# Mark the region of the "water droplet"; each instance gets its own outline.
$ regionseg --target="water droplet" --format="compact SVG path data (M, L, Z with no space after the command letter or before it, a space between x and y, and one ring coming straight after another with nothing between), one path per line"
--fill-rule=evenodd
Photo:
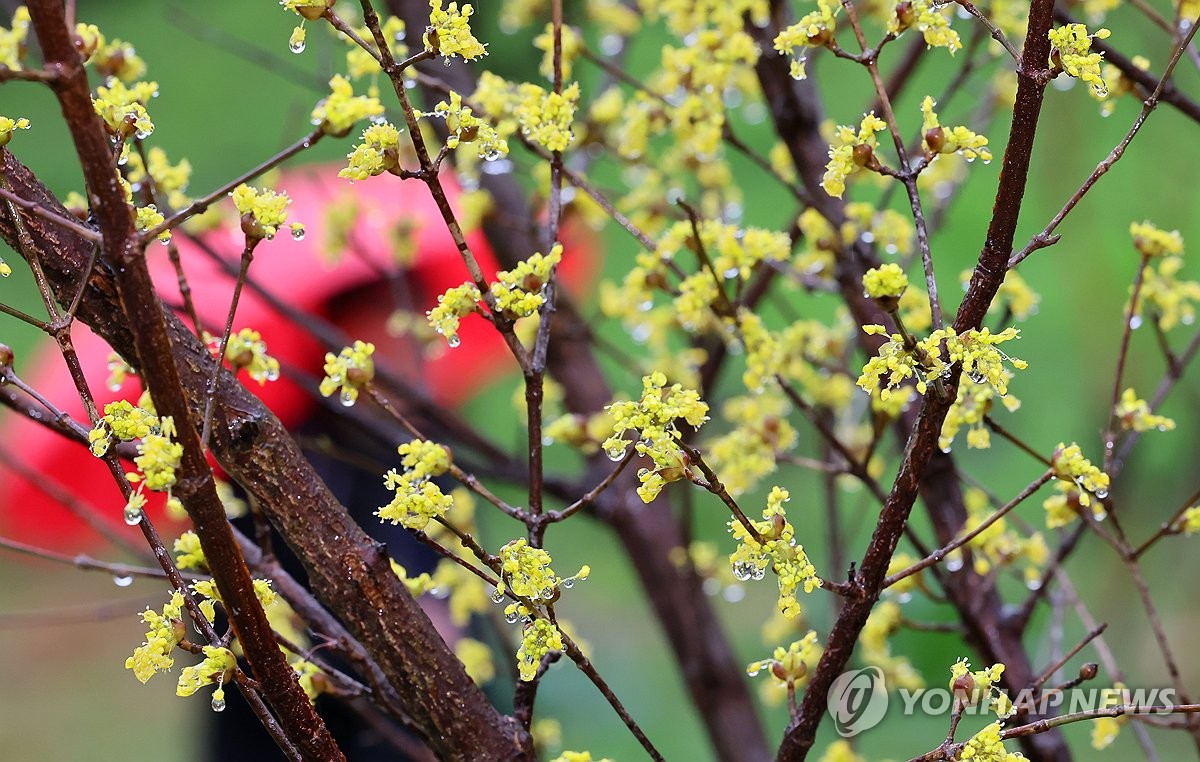
M353 406L355 402L355 396L348 390L343 390L340 396L340 401L343 406L348 407Z
M122 387L121 383L114 382L107 385L107 388L111 391L115 392L120 390Z
M295 39L289 42L289 49L295 54L303 53L306 47L306 42L302 39Z
M1027 588L1032 591L1035 591L1041 588L1042 584L1041 579L1037 577L1027 579L1026 584Z
M226 701L222 698L214 696L211 702L211 709L215 712L223 712L226 707Z
M732 279L737 277L741 271L736 267L732 267L725 270L723 274L726 279Z
M1102 500L1107 498L1109 494L1109 490L1104 488L1097 488L1094 492L1095 497Z
M624 46L624 40L620 35L614 34L609 34L601 38L600 46L603 53L608 56L614 56L620 53Z
M118 587L124 588L129 587L133 581L133 576L113 576L113 583Z
M304 240L306 233L306 229L302 226L297 226L292 228L292 236L294 240L299 241Z
M501 603L504 599L504 593L498 588L493 588L489 596L490 600L494 603L497 604Z
M963 559L959 556L955 556L947 559L945 565L947 570L951 572L957 572L963 568Z
M123 513L124 520L127 525L134 526L138 525L142 521L143 515L141 509L130 506L126 506Z
M1101 509L1093 513L1096 522L1102 522L1106 520L1108 516L1107 512Z
M765 569L760 567L754 567L752 574L752 578L757 581L762 580L765 576Z
M269 368L265 374L265 378L269 381L275 381L279 379L280 375L280 371L276 368Z
M148 138L152 134L152 130L140 130L135 133L136 138L139 140L144 140Z
M450 348L457 348L461 343L461 338L456 334L447 337L447 343Z
M747 670L748 676L753 677L757 676L761 670L757 665Z
M566 578L561 581L561 587L565 589L570 589L574 587L575 581L573 578Z
M723 591L723 596L726 601L732 603L736 603L742 600L745 596L745 590L741 585L733 584L732 585L726 586Z
M625 456L628 447L622 449L619 451L610 451L606 453L610 461L617 462L621 461Z
M506 612L504 617L507 623L512 624L516 623L519 617L515 611L509 611L511 612Z
M732 570L733 576L740 581L748 581L751 577L753 573L751 565L743 562L738 562L733 565Z
M442 587L434 587L429 590L429 594L436 599L445 599L449 597L450 592L448 588Z
M1142 326L1143 320L1142 315L1132 315L1129 321L1129 325L1131 330L1136 330Z
M719 581L713 578L705 578L702 583L702 589L705 594L709 596L715 595L721 591L721 585Z

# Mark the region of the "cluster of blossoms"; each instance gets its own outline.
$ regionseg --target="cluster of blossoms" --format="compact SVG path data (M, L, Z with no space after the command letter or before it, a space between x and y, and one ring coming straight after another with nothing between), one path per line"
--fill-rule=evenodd
M924 687L924 681L914 668L907 657L893 654L889 640L890 636L901 628L903 617L900 604L895 600L884 600L874 607L859 636L863 661L877 667L883 672L886 685L893 689L901 688L909 690L916 690ZM912 563L904 563L903 569ZM909 576L903 582L913 578Z
M932 97L926 96L922 103L923 121L923 145L927 154L931 157L938 154L961 153L969 162L979 158L986 163L991 161L992 155L988 147L988 139L961 125L949 128L942 126L939 122L937 113L933 110L935 103Z
M1103 59L1102 54L1091 52L1092 39L1107 39L1111 34L1109 30L1102 28L1092 35L1088 34L1086 26L1082 24L1070 24L1048 31L1051 47L1049 63L1054 72L1065 71L1070 77L1075 77L1090 85L1095 95L1102 98L1108 95L1108 88L1102 76L1101 63Z
M994 521L972 538L967 547L972 551L974 571L981 576L988 574L994 568L1022 566L1026 583L1035 586L1040 582L1043 568L1049 556L1049 550L1041 532L1034 532L1025 536L1008 528L1008 519L1001 518ZM966 533L972 532L986 521L993 519L993 510L987 495L981 490L970 488L963 493L968 516L962 531Z
M996 390L990 383L974 381L970 378L964 378L960 381L955 400L945 418L939 437L939 446L945 453L949 451L961 427L967 427L966 442L969 449L988 449L991 443L990 432L985 423L985 419L991 411L997 394ZM1001 396L1001 403L1010 412L1015 412L1020 406L1020 401L1013 395ZM1004 371L1005 379L1011 379L1011 373Z
M461 95L451 90L448 101L440 101L431 113L422 113L421 116L433 115L445 120L448 135L446 145L448 149L455 149L462 143L471 143L476 147L477 155L486 160L492 160L508 154L509 148L506 139L487 121L475 115L471 107L464 104Z
M898 306L900 298L908 288L909 284L907 276L899 265L893 263L889 263L876 268L869 269L862 278L865 295L877 301L885 311L894 311Z
M438 297L438 305L427 312L428 321L437 333L445 336L449 345L454 348L459 345L458 328L462 318L474 312L482 312L479 304L482 298L478 288L472 283L468 282L448 290Z
M391 502L376 511L381 520L389 521L413 530L424 530L431 520L442 516L453 504L453 499L443 493L441 489L432 479L447 472L451 466L451 456L447 449L435 443L423 440L414 440L397 447L404 471L400 474L394 469L389 470L385 477L385 486L396 493Z
M338 176L352 181L361 180L388 172L396 173L400 172L400 130L391 124L385 123L368 126L362 134L361 141L348 156L348 166L338 172Z
M242 183L236 187L231 194L236 208L241 216L241 227L248 240L264 239L271 240L280 226L286 222L288 216L287 207L292 203L286 193L273 191L268 189L257 189ZM296 226L292 227L295 235Z
M1091 508L1094 517L1100 521L1107 515L1102 501L1107 497L1110 484L1109 476L1083 457L1080 447L1075 442L1068 446L1060 442L1051 459L1054 476L1060 480L1057 486L1059 492L1042 503L1047 513L1047 527L1052 528L1068 525L1078 515L1081 508Z
M469 20L474 11L471 5L464 3L460 8L457 2L452 2L443 10L442 0L431 0L431 10L428 27L423 37L423 42L427 51L450 58L457 55L468 61L478 60L487 54L486 45L476 39L470 29Z
M807 49L825 47L834 42L837 20L842 5L830 0L818 0L818 8L799 19L796 23L783 30L775 37L773 44L776 51L786 55L793 55L790 68L791 76L795 79L806 79L806 69ZM798 48L804 51L801 55L795 57L794 52Z
M971 671L969 660L959 659L952 667L949 687L957 703L966 706L980 705L993 712L1002 720L1013 713L1013 704L1006 694L995 686L1005 669L1005 665L1001 663L994 664L990 667L982 670Z
M117 77L110 77L104 86L97 87L97 96L92 100L95 111L102 118L110 130L119 140L123 141L132 135L142 140L154 132L154 126L145 107L150 100L158 95L158 85L154 82L138 82L129 88Z
M839 125L835 134L835 140L830 149L830 157L821 185L830 196L841 198L845 191L845 182L847 177L865 167L878 164L874 152L878 145L877 133L887 129L885 122L871 113L864 115L857 134L851 126Z
M998 348L998 344L1018 338L1019 330L1011 327L993 335L988 328L967 331L959 336L952 327L935 331L927 338L908 348L902 335L893 333L875 356L869 360L857 382L858 386L871 393L877 390L885 401L892 390L909 377L917 377L916 390L925 395L929 380L948 376L954 363L960 363L968 379L978 384L987 383L1001 396L1007 395L1010 373L1002 363L1007 362L1017 369L1024 369L1028 365L1022 360L1010 357ZM871 335L889 335L881 325L866 325L862 330Z
M182 697L191 696L201 688L215 683L217 687L212 696L211 706L214 711L223 711L225 706L224 693L224 683L232 679L237 666L236 656L227 647L203 646L204 660L197 665L186 667L182 670L176 689L176 695Z
M133 655L126 660L125 668L132 670L136 678L144 684L158 672L170 670L174 664L172 654L177 644L183 640L186 634L186 628L182 617L183 595L178 591L174 591L170 601L163 608L161 614L149 609L141 614L142 621L149 626L144 643L135 649Z
M348 134L355 124L364 119L375 119L382 118L384 107L377 97L369 95L354 95L351 81L340 75L335 75L329 82L331 93L319 102L314 108L311 114L311 123L317 126L326 134L336 137L342 137Z
M1144 400L1138 397L1133 388L1127 388L1123 393L1114 412L1122 430L1143 432L1155 429L1163 432L1175 429L1175 422L1170 418L1152 413L1148 403Z
M914 28L921 32L928 47L944 47L952 54L962 47L959 35L950 26L948 18L949 8L943 4L936 3L931 0L902 0L895 5L893 14L887 20L887 30L890 34L898 35L910 28Z
M768 567L777 575L779 588L778 606L781 613L788 619L794 618L802 611L795 594L802 584L806 594L822 585L802 546L796 544L794 526L787 520L783 504L791 498L788 491L776 486L769 494L762 521L751 521L762 543L738 520L730 520L730 532L739 545L729 559L735 577L743 581L750 579L762 579Z
M177 567L182 570L190 569L202 572L207 572L209 567L198 537L195 532L190 530L185 532L174 541L173 548Z
M818 641L816 632L810 630L802 639L791 643L788 648L776 647L771 657L751 663L747 667L747 674L752 677L756 676L764 670L782 686L792 689L801 688L807 684L810 672L814 670L823 652L822 648Z
M1180 516L1178 520L1173 524L1172 529L1177 532L1182 532L1186 536L1190 536L1200 532L1200 505L1187 508Z
M1021 762L1026 759L1022 754L1007 751L1003 745L1003 740L1001 736L1001 722L995 721L986 726L966 742L959 754L959 759L966 760L975 760L979 762Z
M689 459L680 446L682 435L675 422L682 420L696 429L708 419L708 406L695 390L685 389L679 383L668 387L666 376L659 371L643 377L643 392L640 400L614 402L607 408L613 420L613 434L603 443L603 448L612 460L622 459L630 442L624 438L625 431L636 430L640 434L635 449L639 455L651 458L656 469L642 469L638 474L641 485L637 490L640 498L647 503L653 501L666 483L681 479L688 475Z
M31 124L29 120L25 118L19 118L15 120L4 116L0 116L0 148L6 145L10 142L15 130L22 129L29 129Z
M518 665L521 681L531 681L535 678L542 658L551 652L564 650L561 631L548 619L534 618L523 626L522 642L517 652Z
M375 370L372 356L376 347L372 343L356 340L353 346L343 348L338 355L326 353L324 369L325 375L320 384L319 391L323 396L328 397L341 390L339 398L343 405L350 406L354 404L361 389L365 387L373 380Z
M301 17L301 21L294 29L289 39L289 48L296 53L304 52L306 38L305 21L314 21L323 17L334 5L334 0L280 0L280 4L287 10L294 12Z
M519 89L520 99L515 108L514 112L523 135L531 141L551 151L564 151L575 139L572 127L580 94L579 83L574 82L559 94L529 83L522 84Z
M708 442L706 446L706 457L731 495L736 496L754 487L762 479L777 469L777 456L794 448L799 439L798 434L786 417L791 408L785 396L777 389L757 394L740 396L729 400L722 406L722 417L735 426L728 433Z
M1170 231L1161 230L1149 221L1131 223L1129 231L1132 238L1135 249L1145 257L1157 257L1171 255L1183 255L1184 243L1181 235L1178 230Z
M176 500L169 495L176 481L176 469L180 466L183 450L182 445L171 441L176 431L171 417L158 418L147 395L136 406L124 399L105 404L103 416L89 433L90 450L97 457L104 457L114 439L124 442L139 440L134 462L140 471L127 474L129 481L138 484L138 489L130 497L123 512L126 523L136 526L142 519L142 509L146 503L143 488L168 493L170 503Z
M547 254L536 253L520 263L512 270L498 272L490 290L495 310L512 319L517 319L531 316L545 304L546 298L544 291L551 278L554 268L562 261L562 244L556 243Z
M280 367L278 360L268 354L266 345L258 331L246 328L231 335L225 351L225 359L235 371L245 369L250 377L261 385L279 379Z

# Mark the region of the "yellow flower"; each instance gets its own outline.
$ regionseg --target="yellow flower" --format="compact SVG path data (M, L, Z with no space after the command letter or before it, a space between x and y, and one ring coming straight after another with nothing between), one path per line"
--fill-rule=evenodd
M311 123L318 126L324 133L338 137L348 134L355 124L363 119L381 117L385 110L379 99L373 96L355 96L350 81L340 75L335 75L330 81L331 94L320 101L314 108L311 115Z
M739 520L729 521L730 532L740 545L729 558L734 576L741 581L762 579L768 567L776 574L779 588L778 605L780 612L790 620L802 612L796 596L797 589L802 585L806 594L821 586L821 582L803 547L796 543L794 526L787 520L783 506L790 498L788 491L777 486L772 489L767 499L767 507L763 512L763 521L751 522L764 542L759 542Z
M458 55L469 61L476 60L487 54L486 46L478 41L472 34L468 21L474 10L470 4L463 4L460 11L458 2L451 2L444 11L441 0L431 0L430 5L431 9L429 27L422 38L426 50L449 58Z
M521 681L530 681L534 679L542 657L553 651L562 651L564 647L561 634L555 625L544 619L536 618L523 627L522 643L517 653L518 663Z
M863 277L863 283L867 296L876 299L898 299L909 286L909 282L903 270L899 265L892 263L887 263L878 268L873 268L867 271Z
M134 654L125 661L125 668L132 670L139 681L145 684L156 672L169 670L174 662L171 655L175 647L186 635L186 630L181 613L184 602L182 594L176 590L172 595L171 601L163 607L161 615L149 609L141 615L143 622L149 626L144 644L135 649Z
M338 176L352 180L361 180L399 169L400 130L391 124L386 123L370 125L362 134L361 141L348 156L348 166L338 172Z
M8 117L0 116L0 147L7 145L11 140L14 131L18 129L29 129L30 125L30 121L25 118L21 118L14 120Z
M1084 24L1069 24L1047 32L1051 43L1050 66L1057 71L1065 71L1069 76L1078 78L1090 85L1095 95L1102 98L1108 95L1108 89L1101 71L1102 54L1090 52L1093 39L1106 39L1112 33L1107 29L1101 28L1093 35L1089 35Z
M520 86L520 100L515 109L515 114L524 136L551 151L563 151L574 141L572 124L576 107L580 96L580 89L577 82L567 87L561 94L544 90L536 85L527 83Z
M464 105L460 94L452 90L449 95L449 101L442 101L437 104L431 114L445 119L449 135L446 142L447 148L454 149L461 143L473 143L480 158L491 160L508 153L507 141L487 122L474 115L471 108ZM425 113L421 116L430 116Z
M4 67L14 71L19 71L23 69L21 61L26 51L26 41L30 24L30 16L27 8L23 5L17 7L13 13L10 30L0 27L0 67Z
M375 348L372 343L356 340L353 346L343 348L337 356L327 352L325 359L325 376L320 383L319 390L322 395L328 397L341 388L340 402L347 407L354 404L361 389L371 382L374 376L374 363L372 358Z
M491 294L494 299L496 310L504 313L513 319L531 316L541 308L545 302L544 288L549 281L553 269L561 260L563 245L556 243L548 254L536 253L526 260L519 263L513 270L497 272L497 281L491 285Z
M1148 221L1140 223L1131 223L1130 232L1135 248L1146 257L1183 254L1184 242L1178 230L1168 232L1160 229Z
M1168 431L1175 429L1175 423L1172 419L1151 413L1148 403L1137 396L1133 388L1126 388L1114 412L1122 429L1143 432L1154 429L1161 431Z
M267 354L267 347L258 331L246 328L232 335L226 348L225 358L235 370L246 369L249 376L261 385L279 379L280 367L278 360Z
M915 28L921 32L927 45L931 47L946 47L952 54L961 48L961 42L957 33L951 28L947 17L948 9L944 6L935 6L931 0L913 0L909 3L896 6L896 11L889 15L887 26L887 32L897 35L910 28Z
M278 229L287 219L287 208L291 202L286 193L264 189L259 190L242 183L233 190L232 195L235 206L242 217L242 229L248 238L273 238Z
M830 196L841 198L845 190L845 181L847 177L875 161L874 150L879 144L875 134L886 129L886 123L872 112L864 116L857 133L849 126L839 126L829 152L830 157L822 182L822 186Z
M840 4L826 0L818 0L818 9L807 14L794 24L783 30L775 37L773 43L775 51L787 55L793 55L791 66L791 76L796 79L806 79L805 67L807 52L803 52L798 56L794 55L795 48L800 48L805 51L810 48L824 47L833 42L836 28L836 19L841 9Z
M459 346L458 327L462 318L474 312L480 311L479 304L482 297L477 287L469 282L450 289L438 297L438 305L427 312L428 321L437 333L444 335L452 348Z
M179 569L193 569L205 573L208 569L206 557L195 532L189 530L174 541L173 550L176 555L176 564Z
M923 144L928 155L960 153L969 161L979 158L986 163L991 161L992 155L987 147L988 139L962 126L947 128L940 125L937 114L933 110L935 103L931 96L926 96L922 104L922 111L924 116L923 129Z

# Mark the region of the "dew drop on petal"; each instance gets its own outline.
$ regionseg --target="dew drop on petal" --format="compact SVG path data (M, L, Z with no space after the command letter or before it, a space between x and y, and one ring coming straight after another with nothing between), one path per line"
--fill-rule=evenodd
M299 241L304 240L306 233L306 229L302 226L292 227L292 236L294 240Z
M507 623L512 624L516 623L519 617L517 613L515 611L511 612L507 612L504 617Z
M494 603L498 604L502 602L505 596L503 592L501 592L499 588L493 588L489 596L490 600Z
M302 39L289 41L289 49L295 54L303 53L306 47L306 42Z
M456 334L447 337L447 343L450 348L457 348L461 343L461 338Z
M344 390L340 396L340 401L343 406L348 407L353 406L355 402L355 396L348 391Z
M562 588L566 589L570 589L574 587L575 581L573 578L565 578L560 583Z
M211 702L211 707L212 711L217 712L223 712L226 707L226 701L222 698L218 698L214 696Z
M118 587L124 588L128 587L133 583L133 576L123 576L117 575L113 577L113 583Z
M123 513L123 517L126 524L132 526L136 526L142 521L143 515L142 511L138 508L127 506Z

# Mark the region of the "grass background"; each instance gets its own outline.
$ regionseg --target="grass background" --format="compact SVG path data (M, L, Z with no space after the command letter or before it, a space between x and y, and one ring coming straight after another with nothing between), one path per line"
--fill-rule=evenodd
M171 681L161 679L141 687L121 665L143 634L134 612L161 600L160 584L145 581L120 590L109 578L0 555L0 760L194 760L203 756L194 728L209 720L206 701L174 699ZM1012 385L1023 409L1002 419L1034 446L1048 453L1059 440L1077 440L1098 459L1125 297L1137 263L1127 232L1129 222L1147 218L1200 243L1200 202L1194 188L1200 150L1187 120L1165 106L1154 115L1129 152L1059 229L1063 242L1030 258L1020 271L1044 299L1012 351L1031 365ZM310 48L302 57L289 54L285 43L294 21L273 2L165 5L154 2L98 3L82 1L79 17L136 44L163 92L150 108L158 128L151 142L193 162L192 192L200 194L289 143L307 129L308 112L341 59L318 28L310 27ZM592 646L597 666L669 759L707 759L706 740L632 572L606 531L583 519L555 529L549 540L560 571L589 562L596 571L560 608ZM1127 129L1139 106L1127 97L1106 120L1082 88L1055 88L1048 92L1017 242L1038 231ZM1148 436L1112 492L1135 539L1150 533L1196 488L1197 384L1187 378L1164 407L1181 425L1174 433ZM1067 567L1098 619L1112 623L1107 636L1126 671L1142 685L1163 685L1164 670L1128 579L1109 550L1089 537ZM559 664L541 687L539 710L562 719L566 746L625 761L642 754L594 689L574 669ZM989 217L1007 121L1003 117L987 131L999 155L990 166L973 165L970 182L933 244L945 307L952 312L960 292L956 275L975 262ZM51 94L28 83L10 83L1 90L0 114L29 116L36 129L19 135L11 147L58 194L79 188L80 180ZM1195 686L1200 667L1182 648L1198 622L1190 580L1200 567L1189 541L1174 537L1146 558L1146 571L1182 658L1187 682ZM893 711L881 727L861 737L860 750L870 759L914 756L934 745L945 731L943 718L903 718ZM1002 496L1014 494L1040 471L1027 457L999 443L986 453L957 448L961 466ZM870 97L864 72L826 57L809 65L825 94L830 117L844 123L857 120ZM479 33L492 47L486 65L511 79L536 79L536 60L523 36L506 37L494 25L498 2L480 2ZM748 662L770 653L755 627L774 607L770 585L762 584L738 604L717 604L740 655ZM771 481L791 488L798 530L818 568L825 572L824 529L817 482L806 473L785 471ZM781 229L794 212L792 199L736 162L748 224ZM894 642L936 686L965 647L953 636L901 633ZM1108 22L1122 52L1146 54L1159 72L1167 56L1166 40L1123 7ZM896 109L902 125L916 128L920 96L940 89L956 65L942 50L932 52ZM522 435L517 418L493 415L508 408L515 378L484 394L469 413L489 422L494 440L518 442ZM1164 370L1151 335L1144 329L1135 334L1127 381L1148 396ZM36 315L41 302L18 258L4 250L17 273L0 284L0 299ZM609 275L620 275L638 249L620 230L605 233L605 265ZM852 495L844 502L858 531L850 546L856 556L873 521L871 501ZM24 357L39 337L17 322L0 315L0 339ZM709 498L697 493L702 536L721 541L724 526ZM633 72L653 66L662 38L651 34L629 52ZM918 599L905 610L914 620L951 621L949 608ZM1028 641L1036 663L1046 663L1052 622L1039 621ZM769 125L738 117L739 134L765 151ZM832 619L824 600L813 598L807 608L811 625L824 633ZM350 145L328 140L303 160L338 159ZM976 108L969 95L943 113L943 122L960 123ZM1157 734L1163 759L1184 754L1180 737ZM778 738L786 718L781 709L766 712L770 736ZM513 528L491 520L483 531L497 545ZM1197 92L1195 70L1184 62L1179 79L1184 91ZM632 394L638 381L614 366L614 385ZM1120 759L1136 751L1127 732L1108 754ZM1039 498L1017 511L1030 523L1041 525ZM833 302L813 297L798 308L828 315ZM599 78L584 64L578 65L586 99ZM271 64L251 64L233 50L266 52ZM1061 637L1070 645L1083 630L1070 618ZM1066 731L1085 750L1087 728ZM1183 326L1171 336L1178 347L1191 330ZM570 456L554 455L553 465L572 468ZM814 443L802 426L802 451Z

